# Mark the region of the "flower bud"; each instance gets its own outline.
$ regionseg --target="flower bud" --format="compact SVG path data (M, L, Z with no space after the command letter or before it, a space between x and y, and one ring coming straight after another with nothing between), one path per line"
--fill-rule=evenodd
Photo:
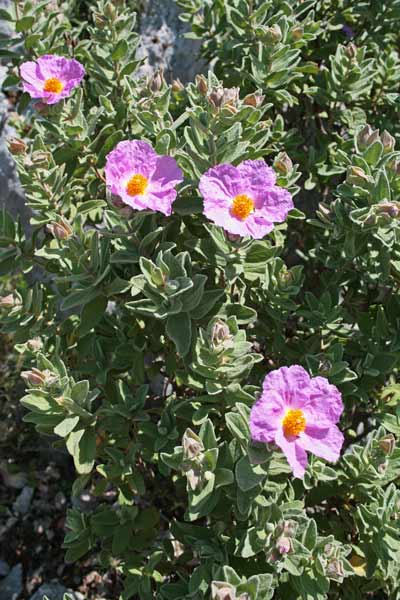
M304 33L304 28L298 25L294 27L293 27L291 31L293 37L295 41L299 41L303 37Z
M395 138L386 130L384 130L380 137L381 137L381 141L385 152L392 152L395 146Z
M332 367L332 362L325 358L324 359L319 361L318 370L321 375L325 375L328 374Z
M37 352L41 350L43 346L43 344L40 338L38 337L34 338L33 338L27 341L27 345L30 351L31 350L33 352Z
M262 95L258 93L253 93L245 96L243 100L243 104L246 105L252 106L255 108L257 108L262 105L263 102L265 98L265 95Z
M343 562L340 559L334 558L327 564L326 571L326 575L331 579L337 580L340 581L344 576Z
M284 520L278 524L276 530L278 534L278 536L295 537L296 532L297 530L297 526L298 526L296 521L290 519L288 520Z
M201 473L201 469L197 467L198 468L194 468L186 469L185 468L186 472L187 481L190 487L193 491L199 488L201 484L202 478Z
M379 446L384 454L390 456L393 452L396 446L396 442L395 438L392 434L388 434L379 440Z
M25 153L26 151L27 146L23 140L16 138L11 138L8 142L8 146L9 152L13 155L20 155Z
M159 92L162 88L165 82L163 74L163 68L159 68L153 75L150 81L149 86L151 92L155 93Z
M236 590L234 586L226 582L218 581L211 581L211 596L212 600L236 600Z
M46 229L58 240L65 240L71 237L73 232L72 228L69 222L62 217L59 217L59 222L53 222L47 225Z
M266 41L272 44L276 44L280 42L282 38L282 31L279 25L278 24L274 24L274 25L270 27L266 27L264 30L264 37Z
M279 537L276 543L276 547L278 552L282 555L287 554L292 551L293 547L292 543L291 538L284 536L280 536L282 537Z
M345 53L348 58L354 62L357 57L357 48L355 44L351 42L345 47Z
M279 153L274 162L274 168L278 171L284 175L285 175L289 174L292 170L293 169L293 165L292 161L286 152L282 152L280 153Z
M98 12L94 12L93 15L93 20L97 28L102 29L106 26L107 21L106 20L102 14Z
M184 90L185 88L179 78L173 80L171 88L174 93L178 93Z
M12 294L8 294L10 295L0 297L0 308L13 308L20 305L21 301L17 297Z
M224 91L222 87L217 87L219 88L213 88L207 98L209 103L214 109L218 109L222 106L224 94Z
M46 373L39 370L33 367L31 371L25 371L21 372L21 376L25 381L27 383L32 386L41 386L45 383L46 379Z
M207 79L203 76L205 75L196 75L195 80L197 88L200 94L204 96L207 94L208 90L208 86Z
M104 14L108 19L113 20L115 19L116 15L116 10L113 2L107 2L105 6L104 7Z
M40 167L44 167L48 165L50 161L52 155L48 152L38 150L33 152L31 156L32 164L35 166Z
M377 204L374 208L376 214L380 214L387 215L393 218L398 217L400 213L400 202L392 202L386 201L388 202L381 202Z
M358 133L357 138L357 144L359 149L362 150L366 149L370 144L370 139L372 135L374 132L372 128L368 124ZM379 131L378 134L379 136Z
M365 182L369 182L369 177L362 168L355 166L348 167L346 179L347 183L355 185L361 185Z
M227 324L221 320L217 320L214 324L211 331L211 344L214 349L230 347L232 344L233 337Z
M191 460L199 456L204 450L204 446L202 440L189 428L187 428L183 435L182 442L184 457L187 459Z

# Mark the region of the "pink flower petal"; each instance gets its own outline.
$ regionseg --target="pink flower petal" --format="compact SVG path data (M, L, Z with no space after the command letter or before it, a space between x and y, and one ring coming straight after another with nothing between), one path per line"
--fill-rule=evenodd
M325 418L334 423L338 421L343 411L343 405L340 391L333 385L331 385L327 379L323 377L318 376L310 380L309 389L310 404L319 414L323 414Z
M285 409L285 403L281 396L276 391L272 390L269 393L260 397L253 406L250 415L250 426L251 436L254 440L267 443L274 441L277 428L281 427L281 422Z
M330 462L336 462L339 458L344 439L342 432L338 429L336 425L331 425L328 427L322 427L317 424L311 424L306 426L305 431L300 434L297 443L306 450Z
M299 445L297 438L290 440L285 436L282 428L278 428L275 437L275 442L280 448L286 457L295 477L302 479L308 463L306 451Z

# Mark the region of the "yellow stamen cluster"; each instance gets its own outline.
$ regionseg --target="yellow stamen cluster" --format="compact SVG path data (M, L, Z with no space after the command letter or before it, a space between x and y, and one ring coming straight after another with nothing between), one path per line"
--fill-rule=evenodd
M290 436L298 436L301 432L305 430L306 424L306 420L303 413L302 409L289 409L286 413L282 421L282 425L285 435Z
M231 214L237 218L241 220L247 219L249 215L253 212L254 208L254 200L245 194L240 194L233 199L233 203L231 209Z
M57 78L55 77L51 77L53 78L50 78L45 81L43 90L46 92L57 93L61 93L64 87L63 83Z
M144 176L140 174L136 174L130 178L126 186L126 190L127 194L131 196L142 195L145 191L147 187L148 183L148 179Z

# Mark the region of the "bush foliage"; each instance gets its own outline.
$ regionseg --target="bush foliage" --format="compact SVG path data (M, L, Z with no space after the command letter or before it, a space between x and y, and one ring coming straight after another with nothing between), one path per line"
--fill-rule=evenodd
M71 494L88 490L99 499L93 513L68 512L65 559L72 562L91 552L104 568L114 567L124 582L123 599L331 599L400 598L399 490L400 452L395 442L400 432L400 386L395 382L400 362L400 260L399 227L400 209L399 94L400 0L176 0L213 71L187 84L167 83L159 71L150 80L138 77L135 6L122 0L90 2L21 2L0 14L14 34L0 41L0 54L10 67L2 89L17 98L16 112L9 118L18 138L9 142L32 214L30 235L3 210L0 223L0 275L19 274L3 286L1 330L13 336L16 350L23 355L29 389L21 401L27 412L25 419L72 454L77 473ZM339 426L346 437L341 459L335 466L312 456L304 480L294 479L283 453L250 439L249 415L266 373L281 366L300 363L312 376L323 375L342 392L345 409ZM198 178L213 165L261 158L274 167L280 184L292 193L296 208L262 240L232 237L204 217ZM133 211L108 192L103 175L106 155L123 139L146 139L159 154L173 155L185 175L170 217L151 211ZM20 92L19 64L46 54L76 57L86 68L86 79L67 99L53 106L32 103L29 94Z

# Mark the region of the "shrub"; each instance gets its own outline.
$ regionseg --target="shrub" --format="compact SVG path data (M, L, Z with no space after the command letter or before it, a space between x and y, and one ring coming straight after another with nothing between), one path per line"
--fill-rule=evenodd
M16 32L0 49L11 66L2 87L10 93L17 89L17 114L10 116L17 136L10 144L32 214L29 239L4 211L1 218L0 274L17 273L32 284L3 288L2 331L13 336L16 349L23 354L28 391L21 401L27 410L26 418L41 434L57 436L55 444L67 447L78 473L71 494L88 490L99 500L92 513L68 512L65 546L67 562L95 552L104 568L114 567L125 583L122 598L196 598L264 600L270 598L398 598L399 566L400 453L394 441L400 430L398 371L399 277L400 153L394 150L398 133L400 1L290 0L177 0L214 70L185 85L166 82L161 71L148 80L139 79L133 4L100 1L95 3L26 2L0 14ZM307 470L292 475L294 444L284 452L265 431L274 424L291 440L302 433L315 397L320 403L315 428L334 410L335 452L342 456L334 466L315 455L326 454L327 438L309 454ZM63 61L56 72L17 66L48 54L76 59L86 70L85 80L60 88L54 73L73 77ZM288 421L272 421L271 401L281 394L294 409ZM264 194L273 205L253 222ZM225 208L231 187L237 190L237 208ZM46 102L30 102L42 82ZM259 195L256 200L239 186L240 177ZM248 236L232 228L248 219ZM251 408L261 403L261 430ZM289 373L296 373L296 384L286 382ZM133 172L123 179L131 161Z

